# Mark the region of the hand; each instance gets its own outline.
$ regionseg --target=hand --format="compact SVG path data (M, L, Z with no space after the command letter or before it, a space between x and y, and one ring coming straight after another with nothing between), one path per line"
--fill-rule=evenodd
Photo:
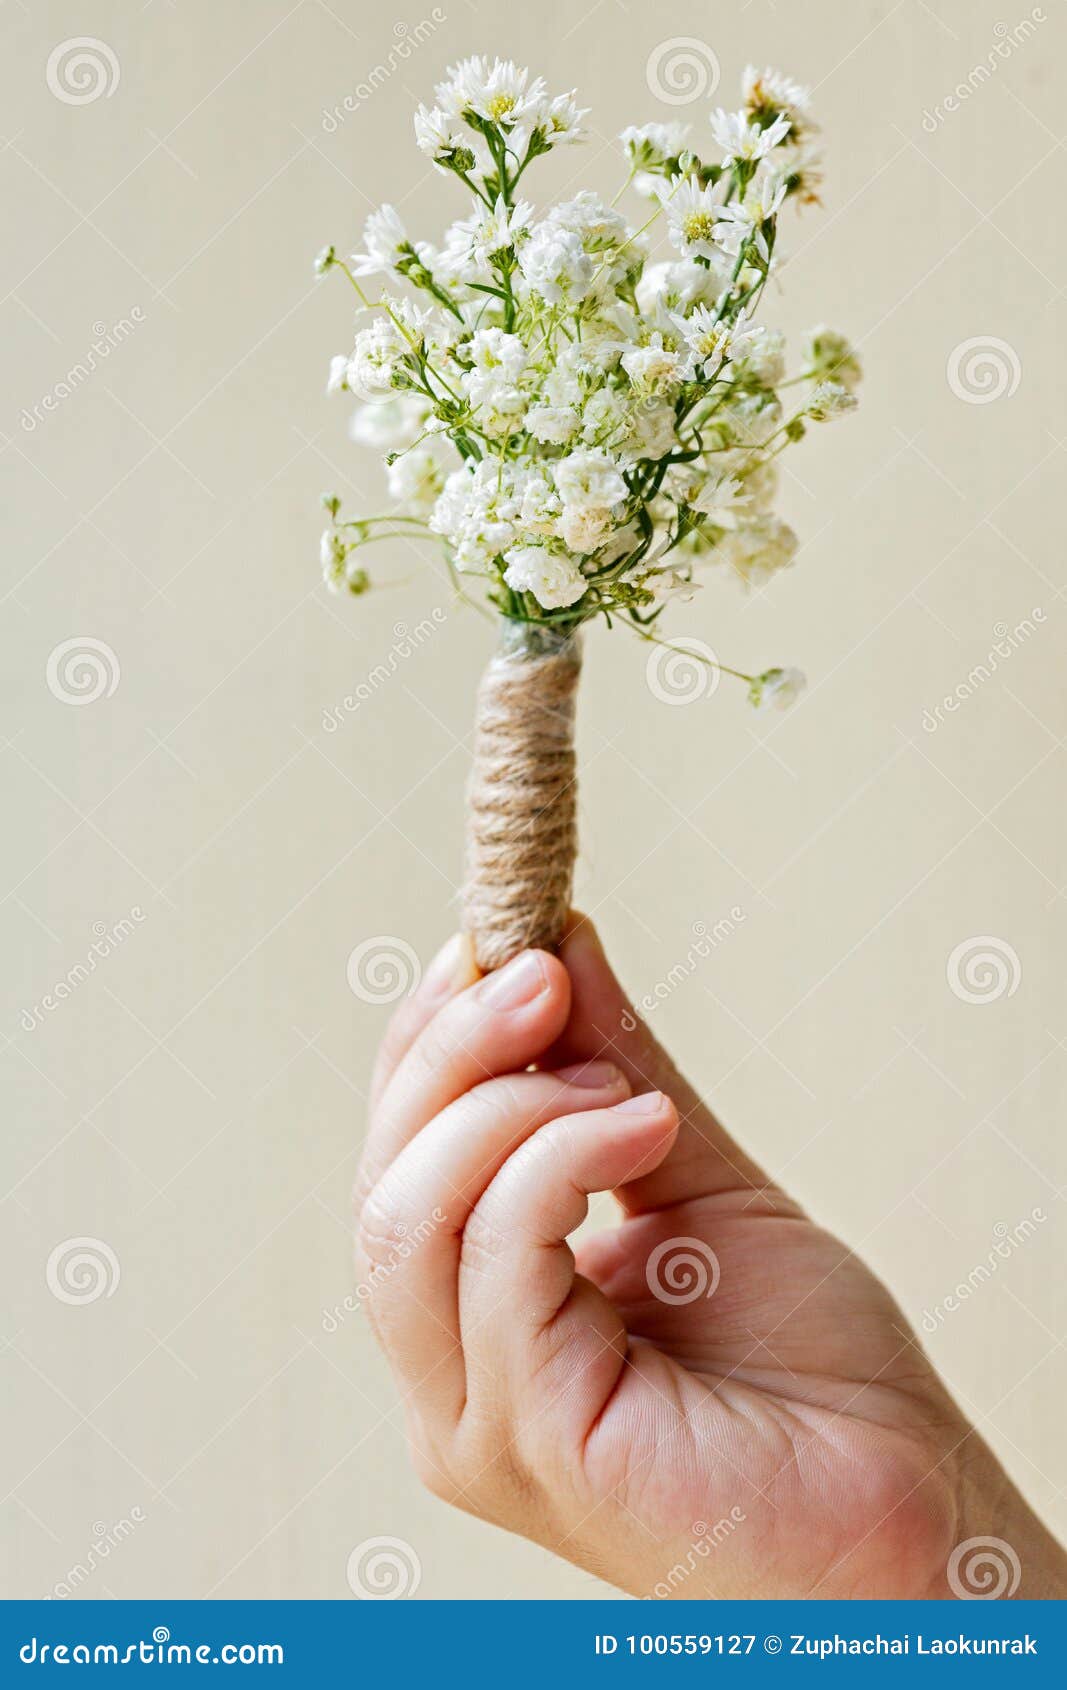
M558 959L533 951L481 981L461 940L453 941L394 1019L379 1059L357 1198L360 1268L373 1324L402 1389L413 1462L433 1494L535 1541L637 1596L932 1598L956 1594L947 1572L954 1548L973 1536L1001 1538L1022 1563L1019 1597L1065 1593L1064 1559L957 1409L885 1289L842 1244L816 1226L738 1149L631 1010L588 923L578 917ZM619 1228L567 1247L593 1192L612 1189L623 1213Z

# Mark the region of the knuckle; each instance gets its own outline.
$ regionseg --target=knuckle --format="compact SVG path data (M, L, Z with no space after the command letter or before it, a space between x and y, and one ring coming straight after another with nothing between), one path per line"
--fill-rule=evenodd
M381 1184L372 1190L363 1202L360 1210L357 1235L360 1250L372 1268L390 1265L395 1261L398 1247L407 1235L408 1221L406 1208L395 1193L383 1189Z

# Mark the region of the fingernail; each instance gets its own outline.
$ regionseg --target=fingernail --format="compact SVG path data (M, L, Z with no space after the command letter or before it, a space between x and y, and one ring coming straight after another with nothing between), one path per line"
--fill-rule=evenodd
M614 1106L617 1112L639 1115L651 1115L659 1112L663 1107L665 1100L664 1094L660 1092L650 1092L650 1093L633 1096Z
M624 1078L619 1068L613 1062L596 1060L581 1064L567 1066L556 1070L556 1077L566 1084L585 1089L604 1090L617 1087L624 1083Z
M488 977L478 989L482 1003L491 1008L512 1010L528 1003L545 989L547 981L540 956L533 952L525 952Z
M459 932L449 938L433 959L423 977L422 994L428 998L442 997L454 987L465 944L465 936Z

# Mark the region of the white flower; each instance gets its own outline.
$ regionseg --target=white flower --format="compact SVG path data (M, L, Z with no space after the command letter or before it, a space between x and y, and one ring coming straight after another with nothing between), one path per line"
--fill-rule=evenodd
M862 366L858 355L845 336L823 325L819 325L805 334L803 349L805 374L820 378L827 378L853 391L862 377Z
M349 363L349 356L345 354L338 354L331 358L326 388L327 395L345 390L347 386L347 374Z
M577 233L545 222L536 227L522 246L519 256L520 270L530 289L551 305L566 300L575 302L583 298L588 290L594 271L593 260L585 251L581 238Z
M537 545L523 545L509 550L505 555L504 581L516 592L531 592L544 609L564 608L576 603L586 591L587 583L577 566L570 559Z
M406 349L389 317L382 316L356 334L354 347L346 375L347 384L358 396L368 399L391 392L399 359Z
M724 150L724 166L739 159L748 161L762 159L784 140L790 129L789 118L780 115L764 129L751 121L746 111L729 113L720 108L709 116L714 139Z
M367 217L364 227L364 241L367 248L366 253L352 255L350 262L354 274L358 276L378 274L393 275L397 274L397 261L401 254L401 250L409 245L404 224L393 207L387 204Z
M746 376L763 386L773 388L784 379L786 369L785 354L785 338L781 331L758 325L746 331L741 338L735 337L731 355L735 364L741 363Z
M442 490L444 479L441 467L430 450L423 448L406 452L397 457L387 470L387 484L390 498L408 507L411 514L423 515L429 513Z
M472 153L471 141L456 123L454 114L445 113L439 107L429 108L421 104L415 113L414 122L416 142L420 150L437 162L443 157L450 157L458 153Z
M562 445L568 443L575 435L579 426L579 416L571 406L545 404L530 406L526 416L526 430L540 443Z
M519 519L522 527L526 530L547 535L553 531L560 509L560 503L558 495L548 479L538 471L531 471L522 491Z
M806 678L803 672L797 668L772 668L751 681L748 691L749 702L757 709L775 708L783 711L794 703L806 685Z
M726 533L717 545L715 555L721 556L749 587L764 585L777 570L787 567L795 556L799 543L793 530L778 518L771 516L762 516L741 523L735 531Z
M647 170L663 166L668 160L676 159L683 150L690 131L690 125L678 122L653 122L638 126L627 126L618 137L633 168Z
M819 422L833 420L856 408L858 402L854 395L839 381L824 380L816 384L810 395L805 409L808 416L814 421Z
M660 187L660 197L667 214L669 240L687 258L699 257L718 261L713 235L717 220L722 213L722 206L716 202L714 189L710 186L702 189L693 178L675 179L668 187Z
M744 334L745 312L740 311L733 326L720 319L718 312L701 304L686 318L676 317L675 322L689 350L689 359L685 369L685 379L712 380L731 353L735 342Z
M645 266L635 289L638 308L646 318L655 318L658 312L686 312L695 304L714 304L718 294L718 282L715 273L692 259L686 258L672 262L663 262Z
M611 507L627 497L626 485L613 459L606 453L596 450L578 450L561 459L554 467L555 484L565 504L584 509Z
M538 132L549 146L573 144L585 140L585 133L581 127L581 121L587 114L587 110L578 108L572 93L557 96L548 101L542 98L522 120L511 138L517 144L526 130Z
M635 390L641 395L664 394L677 387L681 379L682 360L677 352L663 347L663 335L656 331L647 345L634 348L622 355L621 363Z
M470 341L469 350L474 369L486 376L496 376L512 385L524 371L527 361L526 349L521 338L498 327L477 330Z
M788 76L769 67L761 70L749 64L744 71L742 81L742 96L746 109L754 116L766 116L772 113L784 115L790 120L791 140L799 139L801 134L814 131L817 127L810 113L810 90Z
M448 82L440 84L437 89L438 104L447 113L460 116L472 112L498 126L510 127L536 108L545 95L545 84L539 78L527 88L529 71L516 66L513 61L496 59L491 64L480 56L473 56L448 69Z
M737 478L717 475L712 473L697 493L688 500L693 508L708 517L713 526L731 530L737 527L739 514L743 515L748 502L748 495Z
M764 225L774 217L784 200L786 193L786 181L769 172L752 184L740 203L735 201L723 207L713 235L716 243L729 256L736 258L743 243L750 241L765 264L769 256L766 238L762 231Z
M611 511L607 509L578 507L565 504L559 517L558 534L570 552L586 554L596 551L612 525Z

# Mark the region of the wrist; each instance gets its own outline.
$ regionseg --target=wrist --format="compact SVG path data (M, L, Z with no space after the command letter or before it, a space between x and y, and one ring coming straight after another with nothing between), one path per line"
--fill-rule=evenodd
M1005 1599L1067 1600L1067 1552L1033 1512L987 1446L974 1436L975 1452L961 1467L958 1492L957 1538L944 1570L930 1596L943 1599L995 1596Z

